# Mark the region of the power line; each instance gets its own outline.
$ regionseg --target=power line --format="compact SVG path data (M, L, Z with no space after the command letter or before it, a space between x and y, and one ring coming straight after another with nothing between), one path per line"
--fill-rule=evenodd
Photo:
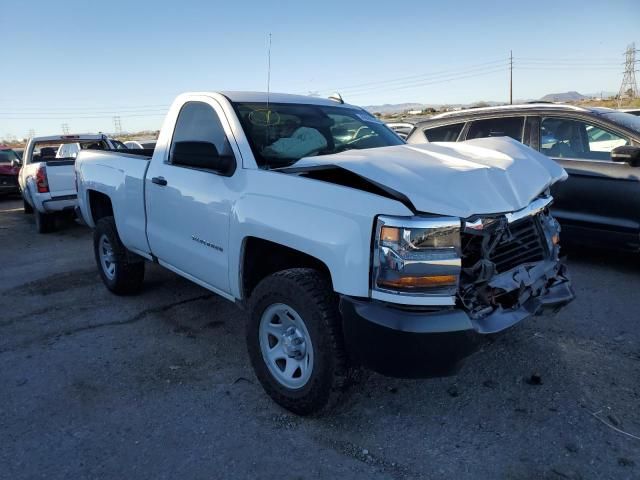
M318 93L338 91L360 90L364 87L370 87L382 85L387 85L397 83L404 83L407 81L415 81L449 75L463 73L467 71L498 66L497 64L506 64L506 60L504 59L476 64L465 67L461 67L433 72L412 75L408 76L398 77L391 79L381 80L357 84L352 85L339 88L331 88L319 90Z
M417 82L401 85L378 87L365 89L357 92L350 92L349 96L360 96L382 88L386 91L392 91L401 90L409 88L414 88L448 82L457 80L482 76L494 73L507 71L507 64L498 68L476 71L472 73L468 73L463 75L451 75L447 77L426 81Z
M64 115L60 116L49 116L27 117L1 117L0 115L0 120L58 120L85 119L97 119L112 118L112 115L99 115L79 116L75 116ZM142 114L120 115L120 117L125 118L142 117L146 117L165 116L167 112L163 112L159 113L148 113Z
M636 52L635 43L631 43L627 48L625 54L625 70L618 97L618 106L621 107L622 99L628 97L633 100L638 97L638 90L635 73L636 72L635 67L637 62L636 57Z
M45 110L52 110L57 112L64 111L89 110L93 111L97 110L102 111L105 109L111 109L118 111L136 109L146 109L169 108L169 104L152 104L150 105L136 105L116 106L112 105L106 106L100 106L96 105L90 106L75 106L77 107L70 106L50 107ZM15 107L7 107L13 110L37 110L42 111L42 107L22 106L23 105Z

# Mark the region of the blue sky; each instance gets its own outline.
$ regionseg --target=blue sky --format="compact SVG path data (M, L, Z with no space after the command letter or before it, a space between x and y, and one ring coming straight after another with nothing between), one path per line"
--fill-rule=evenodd
M617 91L620 83L624 48L635 40L640 48L640 3L636 0L614 0L606 2L570 1L376 1L281 2L277 1L113 1L100 3L79 1L10 0L1 7L3 74L0 78L0 139L9 135L24 137L31 128L39 135L61 133L61 123L67 123L71 131L114 131L113 116L119 114L124 131L160 128L165 108L179 92L198 90L266 90L267 36L272 33L271 91L297 93L341 91L348 102L363 105L406 102L451 103L508 99L507 57L511 48L514 56L514 98L536 98L547 93L576 90L582 93Z

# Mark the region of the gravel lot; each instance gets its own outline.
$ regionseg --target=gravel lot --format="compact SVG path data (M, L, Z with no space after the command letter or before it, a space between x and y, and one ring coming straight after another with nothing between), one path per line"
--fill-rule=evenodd
M354 388L347 402L325 418L297 418L272 403L252 375L243 341L243 313L233 305L157 266L148 267L145 290L137 297L117 298L102 286L94 263L90 230L69 222L54 234L37 235L32 217L23 214L20 200L0 200L0 478L152 478L156 479L267 478L296 479L327 478L387 479L422 478L490 479L640 478L640 437L640 426L640 262L632 256L573 250L569 262L578 299L557 316L533 318L499 337L470 359L459 376L418 382L371 375L367 382Z

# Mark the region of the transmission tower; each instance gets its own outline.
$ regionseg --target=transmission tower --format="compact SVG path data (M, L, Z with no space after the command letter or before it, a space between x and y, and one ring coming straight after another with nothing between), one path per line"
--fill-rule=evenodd
M623 78L618 97L618 106L621 106L623 98L627 98L634 99L639 97L635 73L636 71L635 67L637 62L636 58L636 54L638 51L635 47L635 43L631 43L628 47L625 53L625 69Z
M113 119L114 127L116 135L121 135L122 131L121 120L120 116L114 116Z
M33 129L29 129L28 134L28 138L33 138L35 135L35 130Z
M69 127L68 123L63 123L61 126L63 134L66 135L70 134L69 133Z

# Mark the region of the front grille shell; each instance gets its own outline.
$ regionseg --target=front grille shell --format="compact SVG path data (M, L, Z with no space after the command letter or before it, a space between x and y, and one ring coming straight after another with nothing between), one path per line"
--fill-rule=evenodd
M522 219L508 225L507 229L501 233L501 237L496 245L488 254L488 258L495 266L497 273L502 273L523 264L528 263L541 261L547 258L548 254L545 237L540 224L539 215Z

